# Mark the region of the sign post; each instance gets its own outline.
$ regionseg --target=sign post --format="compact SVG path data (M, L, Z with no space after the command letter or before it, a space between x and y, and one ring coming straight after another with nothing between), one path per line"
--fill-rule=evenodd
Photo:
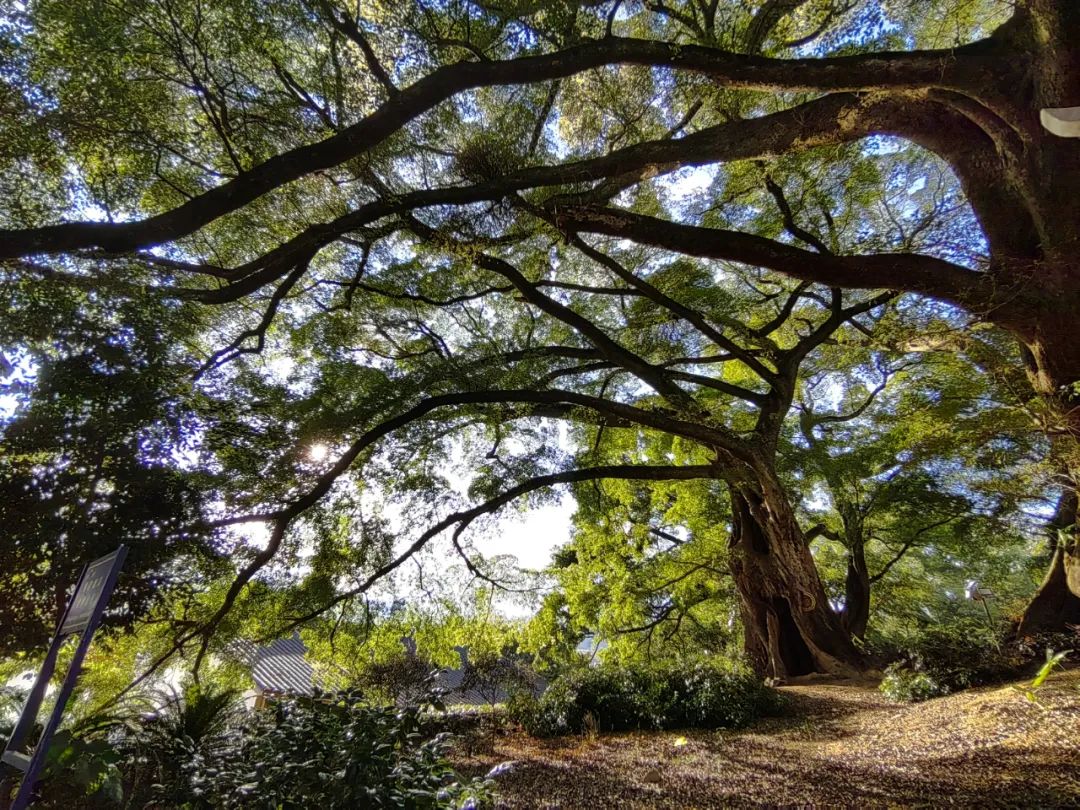
M80 671L82 663L114 588L128 548L122 544L117 550L88 564L82 571L73 594L64 611L40 671L0 760L24 772L23 778L11 810L23 810L29 805L35 784L44 765L51 739L57 728ZM61 646L67 637L82 632L73 658L57 695L56 702L39 740L31 754L25 751L25 742L37 719L37 715L54 671Z

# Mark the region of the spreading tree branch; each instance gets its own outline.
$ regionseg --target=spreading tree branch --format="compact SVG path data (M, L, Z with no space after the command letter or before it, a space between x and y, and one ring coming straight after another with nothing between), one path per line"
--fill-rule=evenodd
M919 293L967 307L985 306L993 300L992 285L986 275L931 256L907 253L842 256L824 255L751 234L675 223L649 216L612 208L583 207L559 212L561 225L570 229L613 236L698 257L732 261L774 270L793 278L845 289L893 289Z
M116 223L75 222L14 231L0 231L0 259L97 247L112 253L129 252L180 238L282 186L310 174L337 166L372 150L411 121L459 93L479 88L551 81L607 65L630 64L677 69L706 75L727 87L791 91L802 90L821 91L908 90L914 88L938 88L976 94L985 64L985 49L979 43L951 50L878 53L817 59L782 60L736 54L699 46L611 37L550 53L502 61L463 62L441 67L401 91L363 119L324 140L285 151L170 210L145 219Z
M455 536L479 517L492 513L512 501L532 491L562 484L608 479L661 481L666 480L687 480L718 477L719 473L716 467L708 465L664 466L632 465L606 465L538 476L521 483L478 505L449 515L425 531L397 557L383 565L357 586L338 595L317 610L296 618L286 627L286 631L312 620L342 601L364 593L415 555L435 537L456 524Z

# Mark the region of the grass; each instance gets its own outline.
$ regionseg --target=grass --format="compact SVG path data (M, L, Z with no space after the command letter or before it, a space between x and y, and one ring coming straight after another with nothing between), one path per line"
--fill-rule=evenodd
M887 702L870 683L810 682L781 688L792 698L790 712L740 731L700 732L634 732L538 741L517 732L490 732L483 744L458 750L456 765L470 773L481 773L503 761L517 763L497 779L503 808L697 808L765 806L934 807L945 805L991 807L1080 807L1080 669L1057 673L1039 692L1039 706L1010 686L969 691L909 706Z

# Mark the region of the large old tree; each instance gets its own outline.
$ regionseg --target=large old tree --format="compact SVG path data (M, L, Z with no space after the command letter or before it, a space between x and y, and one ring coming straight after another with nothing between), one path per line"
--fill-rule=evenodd
M240 545L237 577L184 641L221 622L255 577L314 542L323 571L289 619L297 622L363 592L441 531L462 527L516 498L556 485L608 479L721 481L730 503L730 566L740 594L748 650L763 670L845 672L863 665L843 620L828 604L790 496L776 474L777 439L800 390L800 365L824 345L848 345L872 335L886 308L900 320L927 306L940 323L983 322L1011 333L1040 404L1036 414L1073 481L1080 472L1080 346L1072 335L1080 293L1077 241L1080 147L1043 129L1039 110L1080 104L1080 7L1068 0L860 3L837 0L536 2L491 0L340 5L334 0L202 3L197 0L120 0L84 9L46 0L9 12L3 23L0 246L6 284L195 307L200 338L183 344L206 352L197 385L199 450L214 456L210 524L268 523L268 539L257 549ZM440 451L478 434L492 440L467 505L443 510L401 550L363 513L358 482L378 477L385 491L431 492ZM650 464L630 445L618 460L561 454L544 431L566 419L581 431L670 436L671 453ZM1029 627L1080 620L1080 566L1071 525L1063 532ZM50 350L41 340L11 343L12 363L46 363ZM332 459L314 464L302 454L315 439L330 446ZM350 504L357 518L351 529L327 528ZM259 353L291 360L260 366Z

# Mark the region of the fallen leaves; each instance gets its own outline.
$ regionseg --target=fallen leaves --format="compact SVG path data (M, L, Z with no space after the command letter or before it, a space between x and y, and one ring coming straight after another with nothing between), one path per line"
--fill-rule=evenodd
M1046 710L1033 705L1009 687L971 691L906 707L890 703L867 684L814 683L783 688L793 698L789 716L765 720L743 731L636 732L603 735L592 741L579 738L539 741L520 734L496 736L489 755L459 757L457 764L469 773L484 773L500 761L515 760L514 768L496 779L503 808L697 808L796 805L876 807L962 805L986 807L1080 807L1080 670L1062 674L1039 694Z

